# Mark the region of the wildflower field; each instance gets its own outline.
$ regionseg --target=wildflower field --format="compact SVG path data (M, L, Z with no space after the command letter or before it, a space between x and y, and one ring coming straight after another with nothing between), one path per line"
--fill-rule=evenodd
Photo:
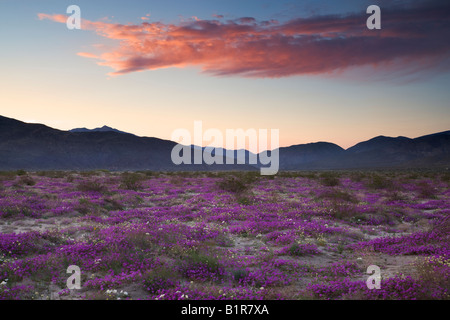
M152 300L255 299L450 299L450 173L443 171L410 171L282 172L275 176L260 176L258 172L201 172L185 173L92 171L88 172L20 172L0 172L0 299L148 299ZM67 285L67 267L77 265L81 272L81 289L68 290ZM369 265L379 266L381 271L381 289L369 289L366 284Z

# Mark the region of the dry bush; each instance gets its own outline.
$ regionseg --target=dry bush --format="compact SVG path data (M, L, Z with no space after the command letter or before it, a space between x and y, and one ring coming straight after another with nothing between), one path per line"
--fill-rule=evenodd
M321 184L325 186L338 186L340 183L339 175L335 173L331 172L324 172L319 175L319 176Z
M435 187L434 187L430 184L426 182L420 182L418 185L418 193L419 197L424 198L429 198L433 199L437 197L437 191Z
M36 182L31 176L27 175L23 175L19 177L19 178L14 184L15 187L26 186L33 186L37 183Z
M76 188L78 191L87 192L96 192L103 193L107 191L107 189L105 185L104 185L100 182L96 180L87 180L80 182L76 187Z
M136 191L143 188L142 183L142 181L146 180L146 176L142 174L138 173L130 173L126 172L121 175L121 180L120 187L124 189Z
M391 179L385 175L375 174L369 179L369 180L366 184L367 187L373 189L390 189L393 187L393 183Z
M333 190L328 190L317 197L320 199L331 199L331 200L339 202L340 201L356 203L357 201L356 197L352 194L348 192L339 190L337 189L331 189Z

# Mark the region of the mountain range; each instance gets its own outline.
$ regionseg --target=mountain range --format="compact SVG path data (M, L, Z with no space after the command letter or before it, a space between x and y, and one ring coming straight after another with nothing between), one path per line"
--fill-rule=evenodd
M171 156L172 149L177 143L172 141L148 137L140 137L105 126L101 128L92 129L80 128L67 131L58 130L41 124L32 124L0 116L0 170L91 170L96 169L121 170L153 170L170 171L181 170L185 171L200 170L255 170L261 167L260 163L253 165L248 164L249 151L245 151L247 160L245 165L232 164L228 165L209 165L205 163L197 165L176 165L172 163ZM410 168L450 168L450 130L416 138L379 136L357 144L350 148L344 149L337 145L329 142L321 142L302 144L279 148L280 170L316 170L349 169ZM200 147L189 146L194 150ZM237 156L236 150L233 157Z
M131 134L129 133L118 130L114 128L109 127L105 125L105 126L93 129L81 128L77 128L69 130L69 132L76 132L74 133L81 132L113 132Z

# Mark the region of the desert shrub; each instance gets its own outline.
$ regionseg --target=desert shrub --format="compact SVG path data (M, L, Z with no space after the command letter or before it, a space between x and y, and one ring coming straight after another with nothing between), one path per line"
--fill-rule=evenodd
M365 177L366 179L366 174L363 172L356 171L358 172L354 172L350 173L350 177L352 181L356 182L360 182L364 180Z
M75 179L75 177L71 174L70 174L66 177L66 181L70 183L74 183L73 182Z
M416 186L418 187L418 191L419 197L424 198L436 198L437 190L430 184L426 182L421 182Z
M227 247L232 247L235 245L234 242L233 238L229 237L224 234L219 234L215 239L216 242L218 246Z
M144 278L143 283L144 289L151 294L157 294L159 290L175 287L177 283L177 275L172 271L167 268L160 267L149 271L142 277Z
M17 176L22 176L27 175L27 172L25 170L21 169L19 170L17 170L16 173Z
M380 175L381 174L374 174L369 180L366 185L367 185L367 187L374 189L385 189L393 187L393 182L388 177Z
M445 172L447 173L442 174L440 178L441 178L441 181L445 182L450 183L450 172Z
M348 192L336 189L332 189L334 190L328 190L318 196L319 199L329 199L337 201L343 201L355 203L357 202L357 200L354 195L353 195Z
M138 173L130 173L126 172L121 175L121 180L120 187L124 189L137 191L138 190L142 188L142 181L145 180L145 176Z
M122 210L124 209L124 205L119 202L118 200L110 198L105 198L103 207L107 210L110 211Z
M0 208L0 217L2 218L6 218L15 217L21 215L25 209L17 206L8 207L10 206L5 206Z
M87 192L97 192L102 193L107 191L107 188L100 182L96 180L87 180L79 183L76 188L78 191Z
M277 174L277 176L285 178L300 178L313 179L317 179L318 177L317 172L301 171L279 171Z
M100 206L90 201L88 200L90 199L80 198L78 204L74 206L74 210L75 210L82 214L97 214L101 212L101 210Z
M11 287L4 285L0 285L0 300L29 300L32 292L33 288L32 286L17 286Z
M333 218L345 220L349 220L359 213L355 210L355 207L347 202L337 201L333 201L331 205L330 214Z
M158 172L150 171L151 170L148 170L144 171L138 171L136 172L144 175L147 177L154 177L158 176L159 173Z
M27 175L22 175L14 184L14 186L23 186L25 185L30 186L34 186L36 183L36 181L31 177Z
M248 196L243 195L238 197L237 198L237 203L241 205L252 205L254 203L254 199L253 198Z
M311 283L307 285L306 292L309 292L316 299L339 299L362 300L410 300L417 299L420 288L420 284L416 280L409 276L404 276L400 274L395 276L394 278L382 279L381 282L381 289L374 290L368 289L365 281L353 281L348 278L319 283Z
M301 177L309 179L317 179L318 176L316 172L308 172L304 173L301 173L300 176Z
M325 186L336 186L340 184L339 176L335 173L329 172L324 172L319 175L319 176L321 184Z
M428 299L444 299L448 300L450 297L450 261L448 258L441 256L431 256L420 260L415 264L416 272L418 279L421 284L421 289L418 298L423 300Z
M435 222L433 226L431 231L436 234L444 236L450 237L450 215L449 217L448 215L444 217Z
M197 251L192 251L186 255L179 268L181 275L187 279L203 281L207 281L211 280L216 281L223 277L226 273L216 257Z
M241 268L236 268L238 269L233 269L231 272L232 276L234 280L234 281L239 282L243 280L247 277L249 273L248 270Z
M187 185L189 184L184 177L173 176L175 177L171 177L168 182L173 185L179 185L177 186L183 185Z
M70 172L63 171L59 171L55 170L56 171L40 171L36 173L36 175L41 176L52 178L64 178L70 175Z
M219 182L218 184L219 188L225 191L236 193L243 192L247 190L249 186L242 180L236 177L227 177Z
M0 181L13 180L17 177L16 176L15 172L7 171L0 171Z
M316 245L312 244L303 244L295 243L290 246L288 251L290 255L295 256L300 256L317 254L319 252Z
M239 175L242 181L246 184L251 184L258 180L260 178L260 174L259 171L253 172L255 171L250 171L246 172L243 172Z
M219 269L220 265L217 258L213 256L209 255L206 254L199 251L193 251L187 255L186 260L195 265L198 264L203 264L207 265L210 269L215 270Z
M83 171L79 172L80 175L84 177L89 177L96 176L100 173L98 171L92 170L90 171Z
M147 250L153 247L154 244L152 238L145 232L131 232L126 234L125 241L133 247L138 250Z
M391 201L398 201L407 200L408 198L404 195L398 191L396 190L392 192L388 195L388 200Z
M336 249L338 253L338 254L342 254L346 248L346 246L341 242L340 241L337 245Z
M416 172L414 172L409 174L405 177L410 180L415 180L419 178L419 174Z

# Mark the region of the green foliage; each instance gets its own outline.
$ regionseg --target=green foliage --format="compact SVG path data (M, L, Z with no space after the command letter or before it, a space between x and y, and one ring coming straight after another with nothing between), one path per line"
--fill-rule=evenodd
M170 288L176 286L176 281L177 275L172 271L166 268L157 268L148 271L144 276L143 284L145 290L151 294L156 294L160 290Z
M233 277L234 281L239 282L239 281L244 279L248 276L249 272L246 269L240 268L236 269L233 269L231 272L231 273Z
M289 254L293 256L302 256L310 254L314 254L316 252L316 248L314 245L310 244L303 244L293 243L289 248Z
M186 271L198 268L206 267L209 272L217 273L221 270L221 266L217 258L199 251L200 250L194 250L190 251L185 255L180 268L181 274L186 275Z

